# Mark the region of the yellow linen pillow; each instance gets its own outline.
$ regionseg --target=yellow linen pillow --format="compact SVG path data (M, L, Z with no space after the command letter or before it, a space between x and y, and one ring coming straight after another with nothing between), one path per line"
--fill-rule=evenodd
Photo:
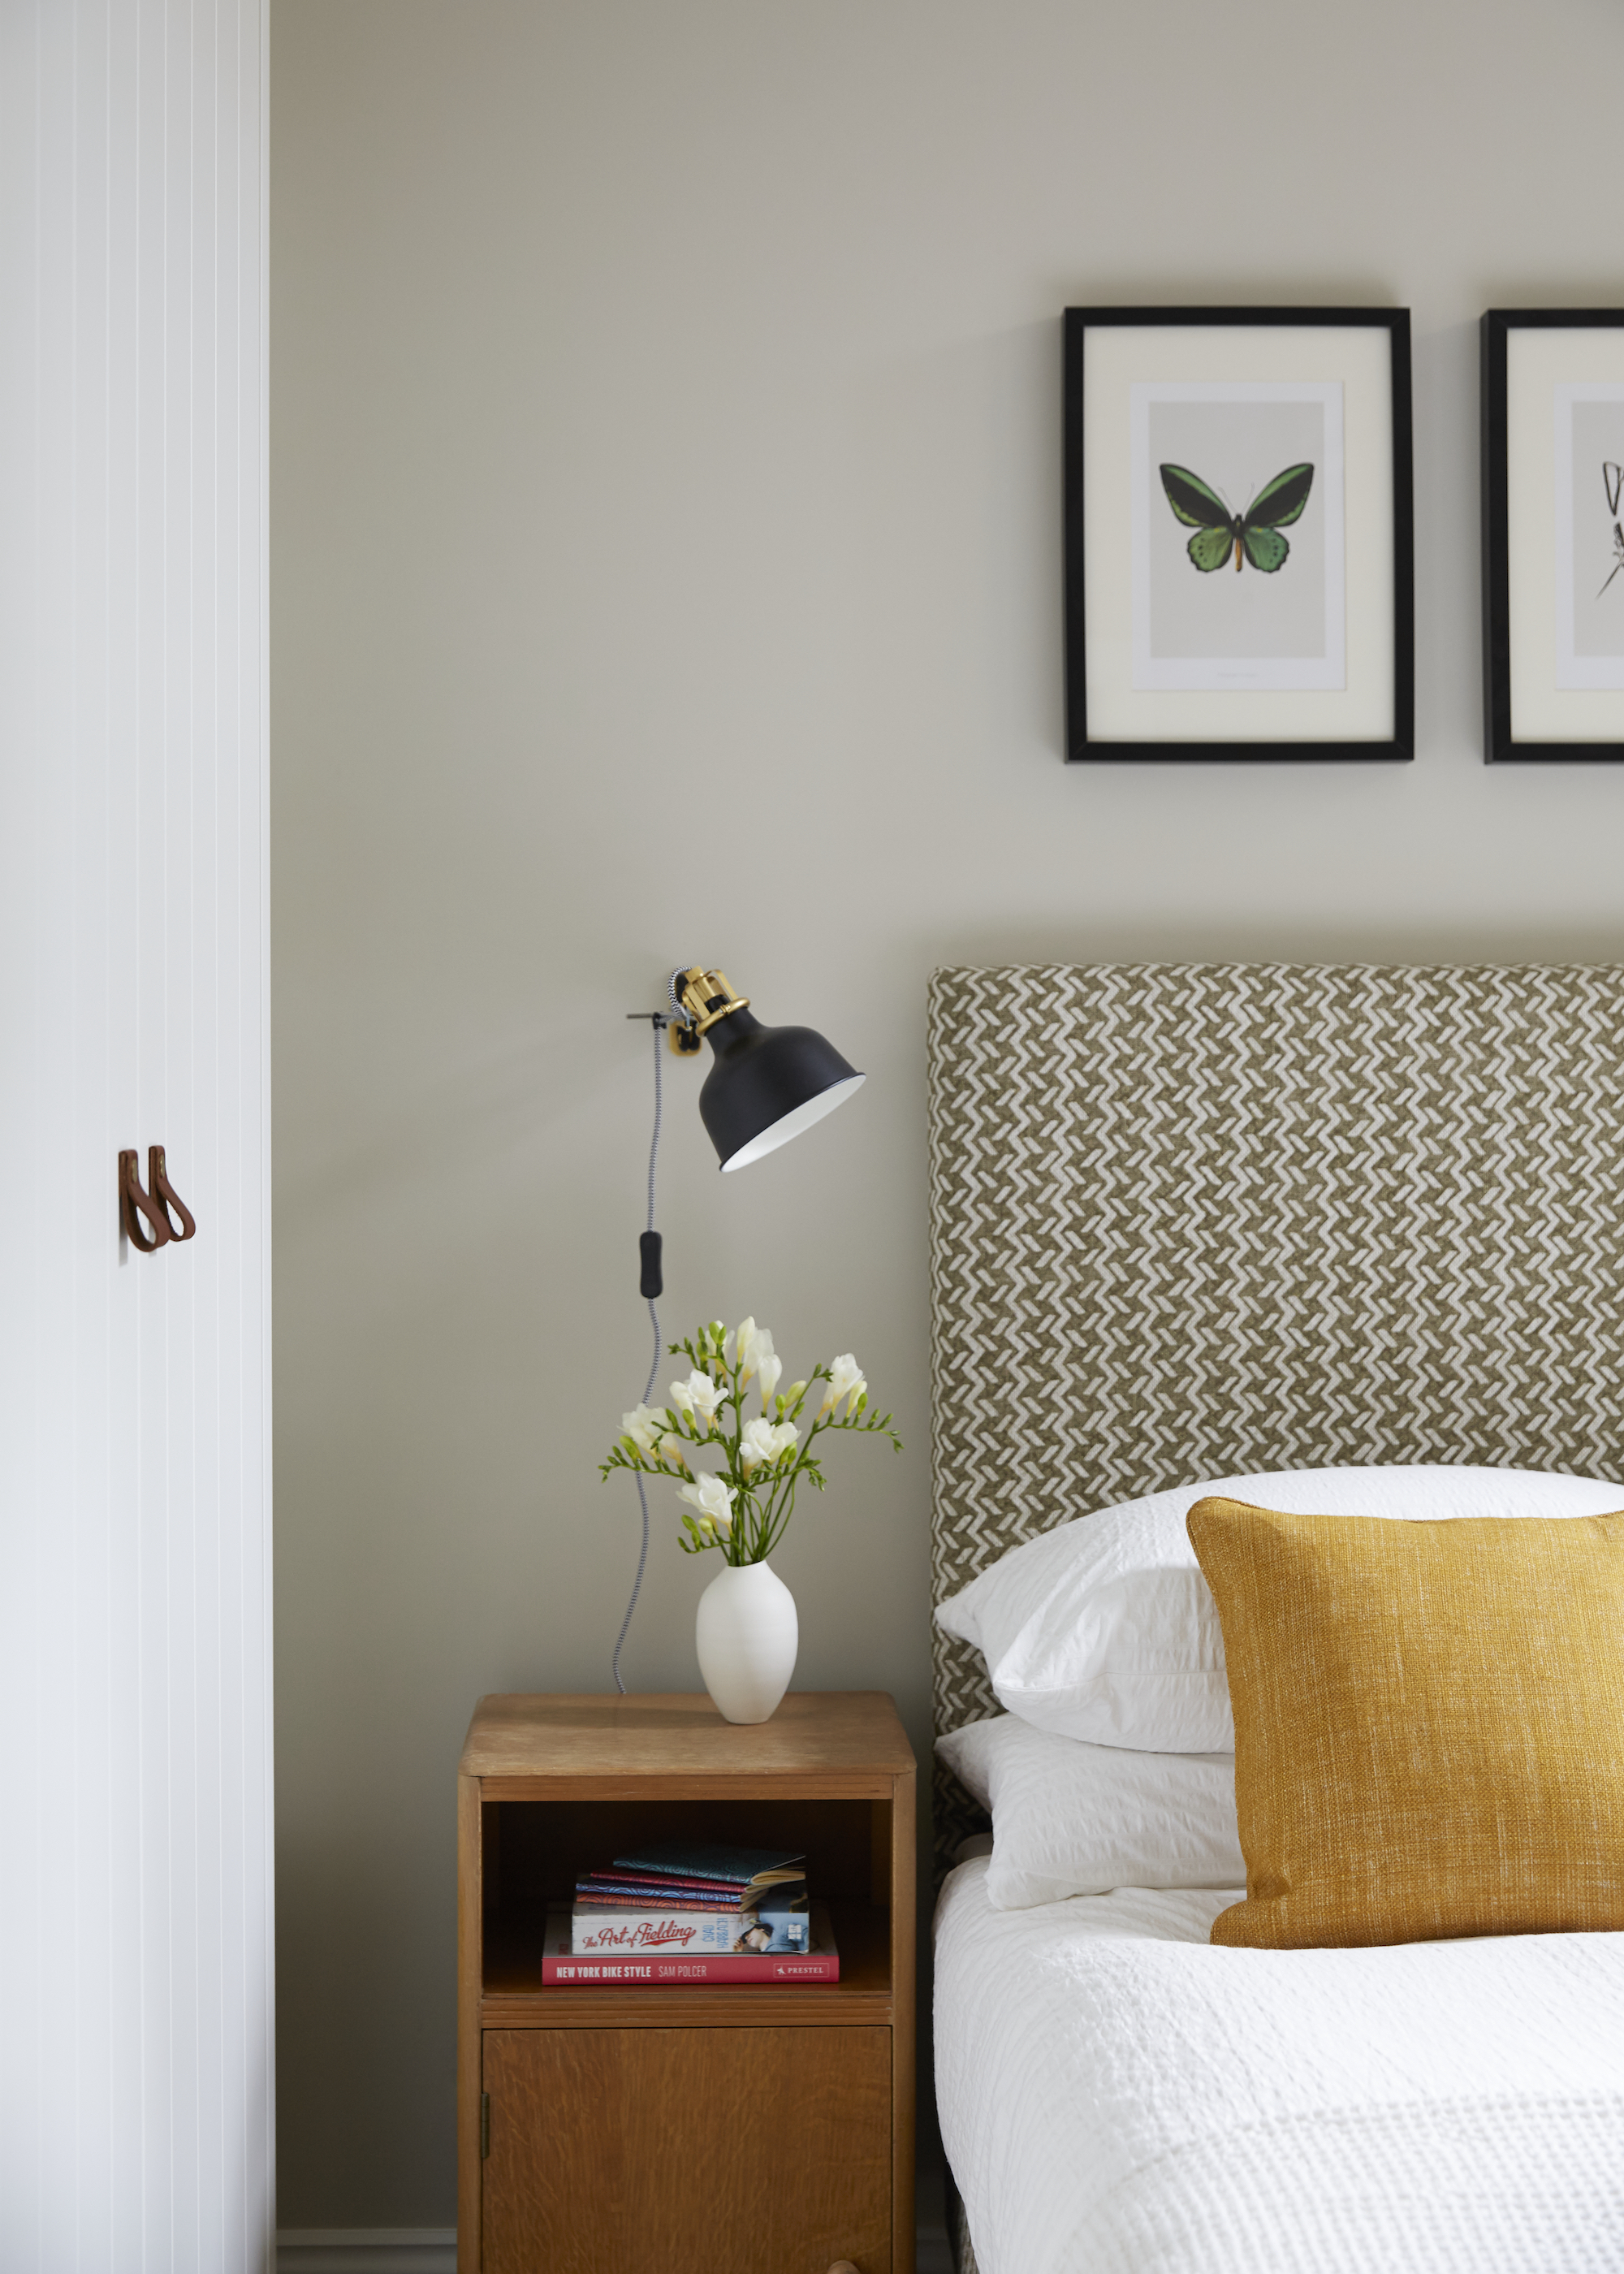
M1591 1517L1424 1521L1277 1513L1214 1495L1190 1509L1187 1530L1221 1615L1236 1731L1237 1811L1248 1894L1214 1923L1213 1943L1270 1948L1365 1945L1502 1933L1624 1929L1624 1513Z

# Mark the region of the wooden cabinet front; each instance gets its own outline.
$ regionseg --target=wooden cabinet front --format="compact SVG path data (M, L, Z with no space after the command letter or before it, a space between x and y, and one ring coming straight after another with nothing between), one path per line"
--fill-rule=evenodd
M812 2028L490 2029L483 2032L483 2088L489 2099L489 2154L483 2165L484 2274L823 2274L844 2258L864 2274L891 2274L891 2031L880 2026Z

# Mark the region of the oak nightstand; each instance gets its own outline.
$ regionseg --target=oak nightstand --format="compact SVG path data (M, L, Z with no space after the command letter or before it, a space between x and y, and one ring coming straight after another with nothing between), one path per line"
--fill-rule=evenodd
M881 1692L789 1694L768 1723L730 1726L703 1695L495 1696L481 1700L469 1731L459 1774L459 2267L463 2274L820 2274L845 2261L864 2274L914 2274L914 1759L890 1697ZM841 1962L839 1984L653 1989L541 1986L545 1907L570 1900L576 1874L641 1840L710 1838L804 1851L812 1896L828 1905Z

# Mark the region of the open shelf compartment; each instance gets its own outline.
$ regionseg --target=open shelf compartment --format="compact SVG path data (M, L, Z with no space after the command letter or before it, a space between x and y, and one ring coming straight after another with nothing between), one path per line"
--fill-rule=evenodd
M668 2009L673 2024L706 2021L770 2021L783 2002L808 2020L808 1999L827 2007L829 2022L884 2022L891 2017L891 1805L867 1798L744 1799L731 1796L685 1799L495 1801L482 1805L482 2018L485 2026L587 2025ZM547 1909L571 1902L576 1877L643 1843L678 1839L717 1841L804 1855L811 1901L828 1909L840 1960L838 1984L543 1988L540 1961Z

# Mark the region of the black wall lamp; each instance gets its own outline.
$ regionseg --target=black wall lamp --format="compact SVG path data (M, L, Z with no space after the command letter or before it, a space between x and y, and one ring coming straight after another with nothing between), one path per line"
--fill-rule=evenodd
M663 1292L661 1237L653 1228L655 1186L662 1113L658 1035L666 1029L671 1052L692 1059L708 1039L714 1060L700 1093L699 1110L724 1172L738 1170L763 1157L817 1122L855 1092L866 1080L816 1030L801 1027L763 1027L720 969L695 967L673 972L668 985L670 1011L626 1014L629 1019L650 1021L655 1035L655 1118L650 1161L648 1226L640 1238L642 1297L651 1305ZM654 1323L658 1367L658 1327Z
M673 1013L669 1027L670 1048L680 1058L698 1055L702 1040L709 1040L715 1059L700 1094L699 1111L725 1171L735 1171L763 1156L809 1127L852 1096L865 1080L818 1032L801 1026L772 1028L762 1025L721 971L695 967L673 975L670 984Z

